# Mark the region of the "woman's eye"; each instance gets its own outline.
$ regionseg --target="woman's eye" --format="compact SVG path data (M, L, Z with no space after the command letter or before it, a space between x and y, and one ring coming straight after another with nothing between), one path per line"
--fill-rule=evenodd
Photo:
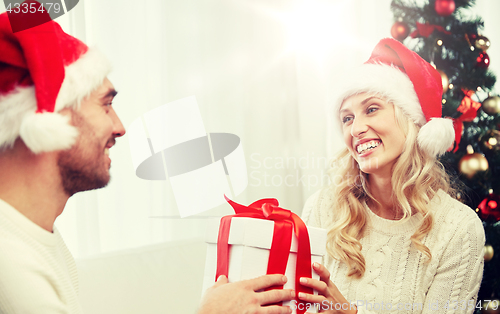
M374 112L379 109L375 107L371 107L369 108L368 108L367 112L370 113Z
M342 121L344 124L352 120L352 117L351 116L347 116L343 118Z

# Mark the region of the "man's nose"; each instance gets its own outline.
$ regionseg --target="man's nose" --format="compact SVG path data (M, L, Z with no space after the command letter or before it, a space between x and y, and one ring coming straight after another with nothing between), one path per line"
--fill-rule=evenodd
M123 136L126 132L124 127L121 121L115 111L113 110L112 116L113 126L113 136L115 137L119 137Z

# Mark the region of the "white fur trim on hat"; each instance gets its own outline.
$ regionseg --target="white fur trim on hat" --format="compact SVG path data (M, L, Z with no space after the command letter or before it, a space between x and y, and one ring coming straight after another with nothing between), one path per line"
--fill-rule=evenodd
M37 110L34 85L29 87L18 87L6 96L0 96L0 151L13 147L15 141L18 137L21 123L27 112L34 112Z
M344 100L351 96L362 93L370 93L377 94L384 97L388 101L401 108L404 113L414 121L417 125L421 126L425 124L426 120L422 110L416 93L413 84L407 75L396 67L381 63L379 64L364 64L350 72L343 80L339 89L343 91L335 105L334 113L338 116L340 108Z
M65 77L58 95L56 102L55 111L59 111L64 108L69 107L77 108L83 99L100 86L111 70L111 66L108 60L100 51L95 48L89 48L89 50L76 61L65 68Z
M67 149L75 143L78 131L69 124L69 119L58 114L54 113L35 113L37 109L35 91L34 86L16 88L8 94L0 96L0 150L11 148L19 135L28 147L35 153ZM101 85L105 77L109 74L111 67L104 55L94 48L90 48L87 52L74 62L65 68L65 77L58 95L56 102L55 112L59 111L64 108L73 108L78 109L82 100Z

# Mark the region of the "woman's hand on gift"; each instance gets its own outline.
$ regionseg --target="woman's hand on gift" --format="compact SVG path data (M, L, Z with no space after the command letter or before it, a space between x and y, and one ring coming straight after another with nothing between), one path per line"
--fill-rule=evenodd
M261 291L267 288L274 286L281 286L285 284L288 279L282 275L265 275L257 278L231 283L230 284L225 276L220 276L214 286L207 290L202 300L198 314L218 314L222 313L227 314L288 314L292 313L291 308L287 306L271 305L271 304L285 301L289 301L294 298L294 294L293 290L286 289L278 289L266 291Z
M304 277L300 278L300 284L318 291L318 295L310 294L301 292L298 294L298 298L303 301L311 303L319 304L319 313L338 314L338 313L345 314L353 314L357 313L356 305L351 305L340 292L333 282L330 279L330 273L324 266L318 263L313 263L313 268L320 278L320 280Z

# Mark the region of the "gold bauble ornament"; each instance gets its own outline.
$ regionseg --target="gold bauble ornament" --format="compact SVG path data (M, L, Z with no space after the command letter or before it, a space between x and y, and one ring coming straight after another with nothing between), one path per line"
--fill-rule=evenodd
M449 86L449 81L448 77L444 71L438 69L436 70L440 73L442 81L443 93L444 93L448 90Z
M473 177L479 172L488 170L489 167L487 159L483 155L478 153L474 153L470 144L467 149L468 153L461 158L459 162L459 171L469 179Z
M480 139L485 149L491 151L496 152L500 151L500 132L497 130L490 130L483 136Z
M484 246L485 253L484 254L484 258L485 262L488 262L493 258L494 254L494 250L492 246L488 244Z
M498 96L491 96L482 102L482 107L481 107L483 111L490 115L494 115L500 113L500 97Z
M482 305L481 313L486 314L500 314L500 301L498 300L491 300L488 302L484 302Z
M490 42L488 38L484 36L479 35L476 39L474 43L475 47L484 51L486 51L490 46Z

